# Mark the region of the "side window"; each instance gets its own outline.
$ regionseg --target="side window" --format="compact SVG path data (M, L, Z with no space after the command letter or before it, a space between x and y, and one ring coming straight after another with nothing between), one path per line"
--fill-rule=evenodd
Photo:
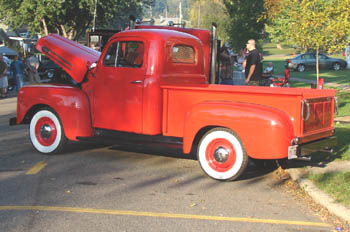
M144 49L144 45L142 42L132 41L120 41L122 42L117 42L111 45L108 50L103 60L103 64L106 66L117 67L141 67L143 63Z
M312 59L313 58L311 54L305 54L304 56L303 54L303 59Z
M319 55L319 59L326 59L326 56L321 54Z
M107 52L103 60L103 62L104 66L115 67L116 60L117 56L116 56L119 43L117 42L115 43L114 43L109 47Z
M172 54L172 62L175 63L179 63L194 64L196 60L195 59L195 51L193 47L186 45L176 45L173 47Z

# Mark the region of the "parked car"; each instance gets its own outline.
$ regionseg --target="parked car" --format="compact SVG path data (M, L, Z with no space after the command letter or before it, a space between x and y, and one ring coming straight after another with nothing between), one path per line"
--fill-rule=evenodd
M305 54L300 54L295 57L291 59L287 59L286 62L286 67L301 72L305 71L307 69L315 69L316 67L316 54L314 53L303 53ZM322 69L332 69L336 71L337 71L346 67L347 65L346 61L342 59L332 58L327 56L323 54L319 54L319 68Z

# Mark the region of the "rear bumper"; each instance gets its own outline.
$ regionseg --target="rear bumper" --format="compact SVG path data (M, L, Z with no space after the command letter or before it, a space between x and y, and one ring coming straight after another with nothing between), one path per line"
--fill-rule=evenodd
M318 140L312 142L299 145L295 145L289 146L288 151L288 159L295 159L300 157L307 156L312 153L318 151L324 150L325 148L329 148L333 147L337 145L337 138L336 136L332 136L327 138Z

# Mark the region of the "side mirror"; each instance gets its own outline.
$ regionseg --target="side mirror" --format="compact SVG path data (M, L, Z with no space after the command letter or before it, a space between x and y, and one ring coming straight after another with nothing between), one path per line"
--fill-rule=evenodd
M97 63L95 62L91 64L89 68L91 70L97 67Z
M87 66L88 72L90 72L93 78L94 77L95 77L94 73L94 69L97 67L97 63L96 62L92 63L91 62L87 62Z

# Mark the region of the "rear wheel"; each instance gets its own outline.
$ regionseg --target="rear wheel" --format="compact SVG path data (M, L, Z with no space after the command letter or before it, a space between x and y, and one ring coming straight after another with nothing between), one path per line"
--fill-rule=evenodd
M197 152L198 159L201 167L204 172L213 179L220 180L228 181L236 179L241 175L247 166L248 162L248 157L240 139L232 130L225 128L214 128L206 133L202 138L199 144Z
M341 65L338 63L334 63L332 67L333 67L333 70L338 71L341 69Z
M298 64L297 70L300 72L304 72L305 70L305 65L301 64L299 66Z
M38 111L33 117L30 123L30 139L33 146L39 152L47 154L56 153L60 152L63 148L67 141L67 139L65 136L63 128L59 118L50 108L45 108Z

